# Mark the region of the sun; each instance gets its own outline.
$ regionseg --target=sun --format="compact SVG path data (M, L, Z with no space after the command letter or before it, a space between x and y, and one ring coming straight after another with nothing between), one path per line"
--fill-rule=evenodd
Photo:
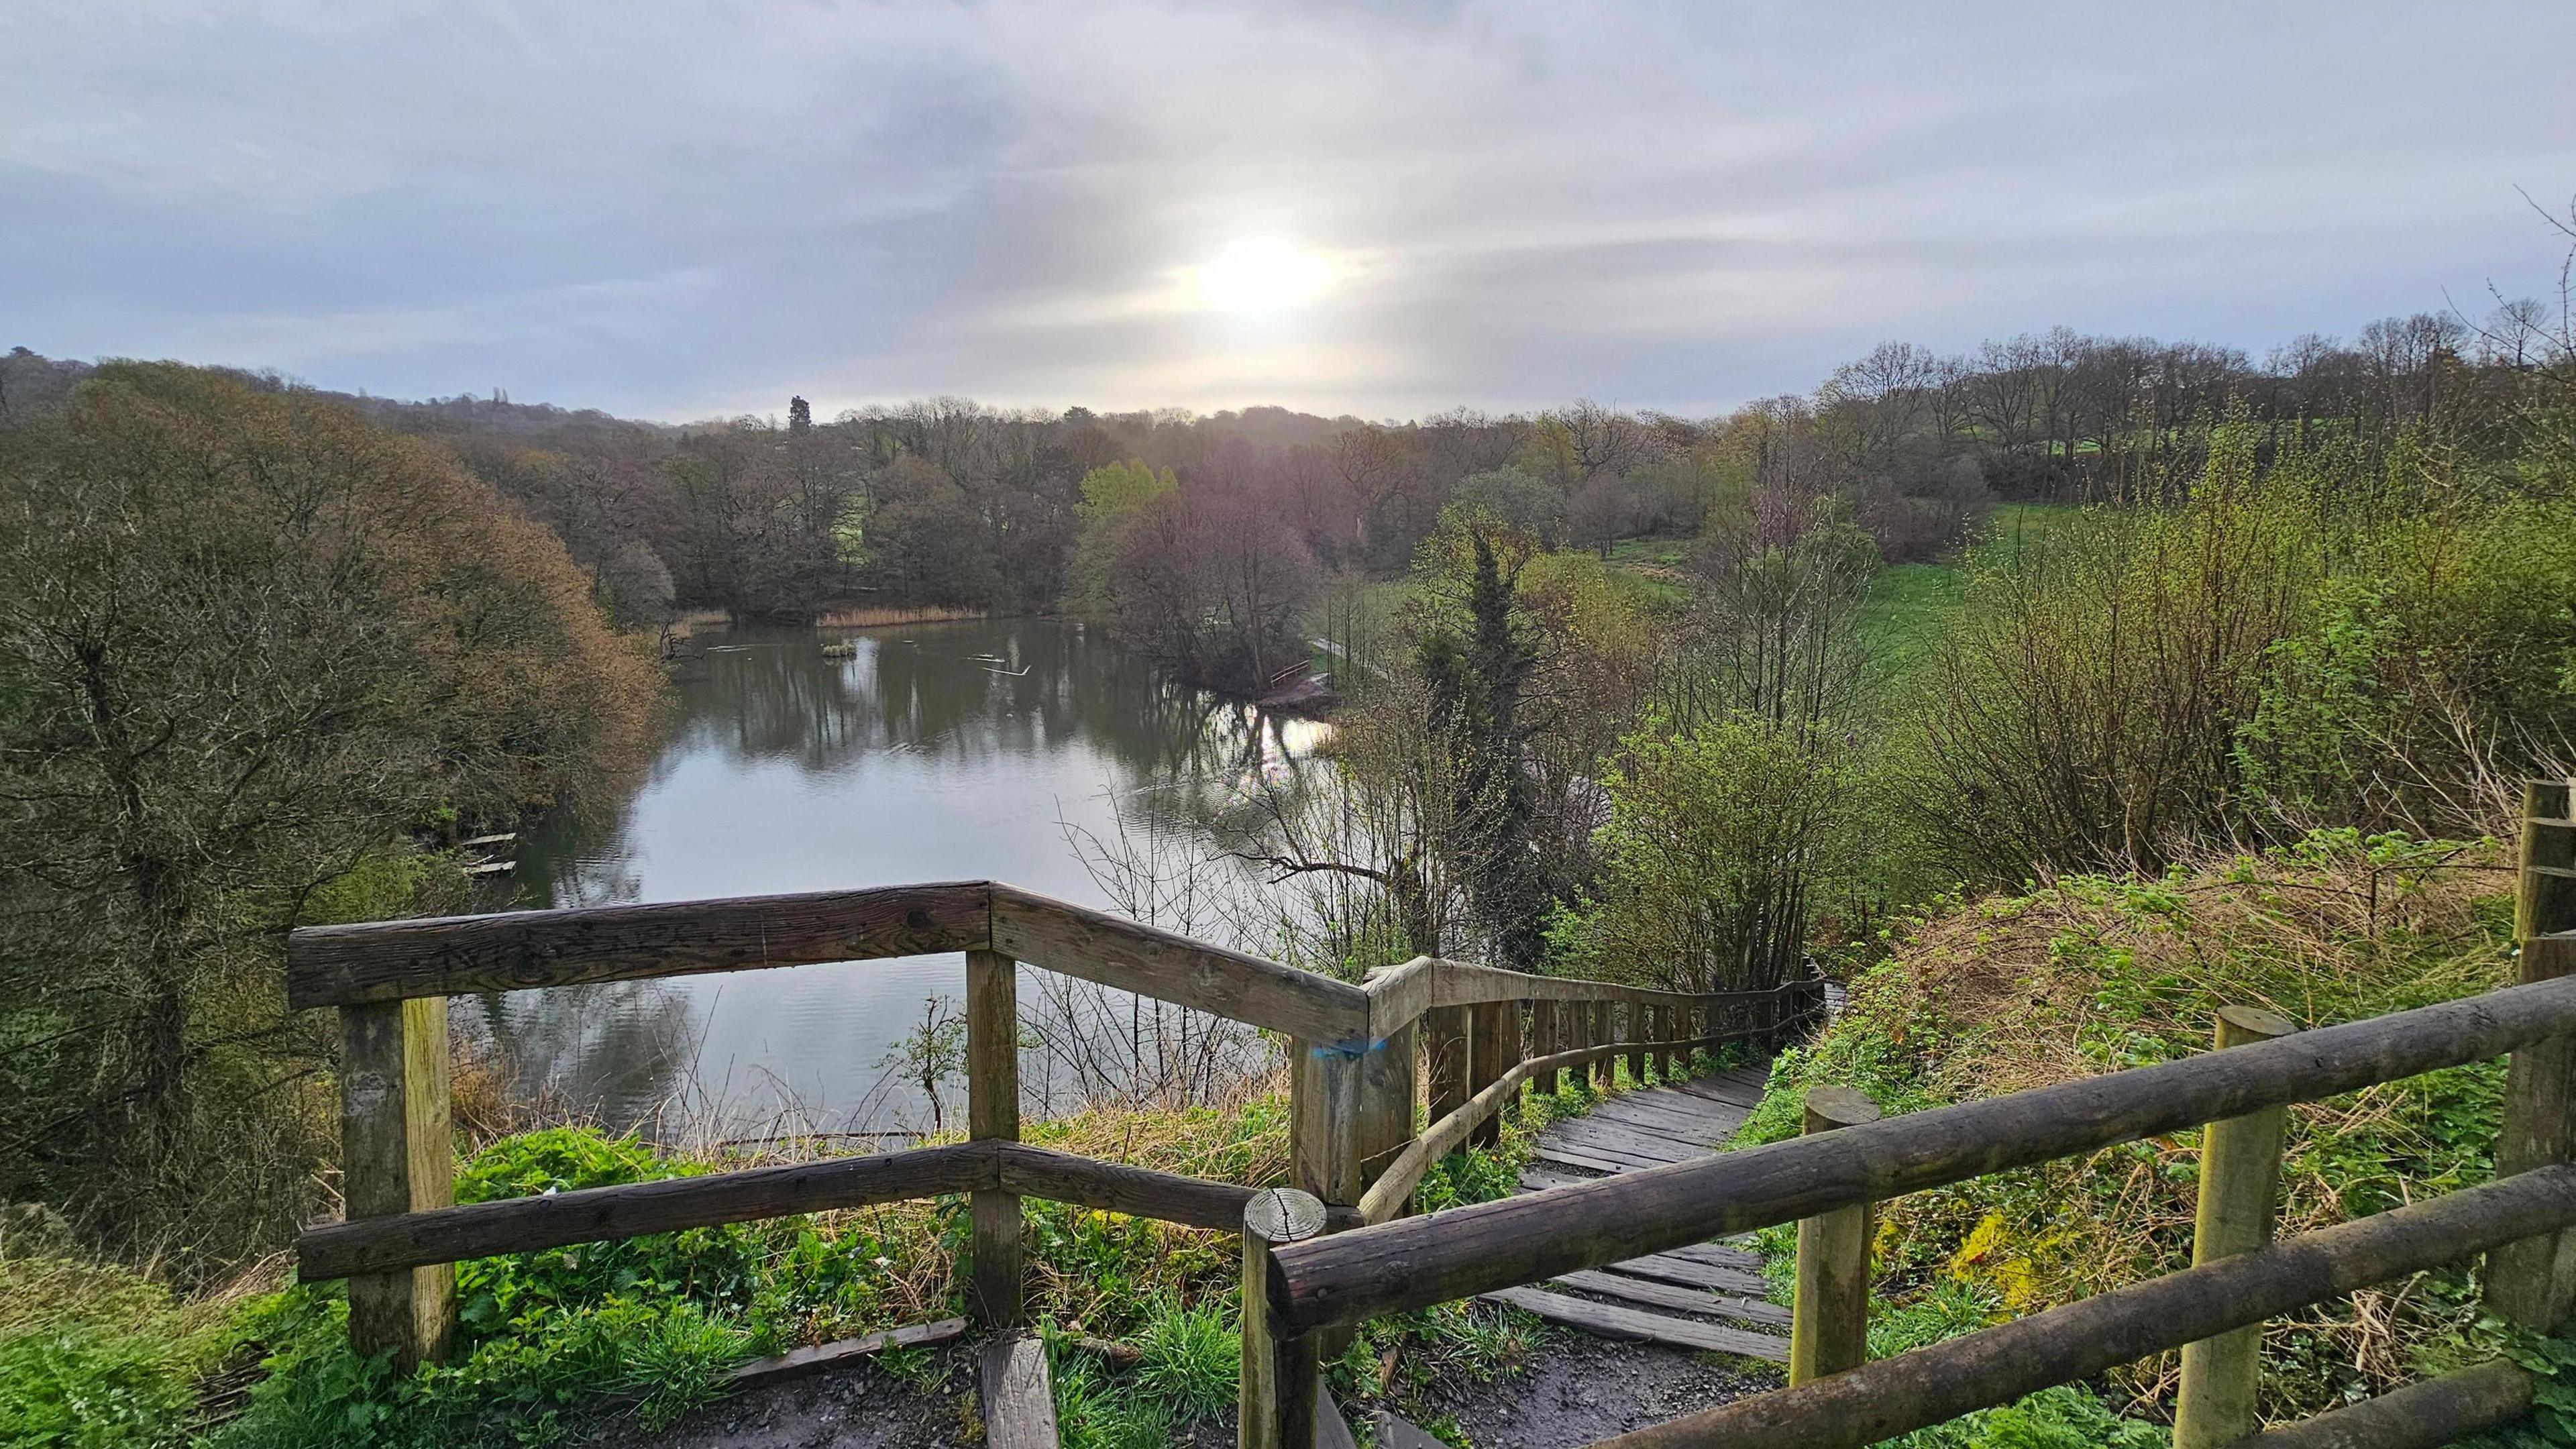
M1201 300L1210 307L1234 311L1271 310L1309 300L1324 290L1332 279L1332 267L1326 257L1277 240L1246 240L1232 244L1210 262L1194 269L1194 277Z

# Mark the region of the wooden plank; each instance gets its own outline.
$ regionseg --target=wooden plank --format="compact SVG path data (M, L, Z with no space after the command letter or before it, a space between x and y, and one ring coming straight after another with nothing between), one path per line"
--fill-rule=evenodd
M358 1004L341 1009L342 1049L339 1071L342 1103L342 1182L345 1210L353 1220L401 1221L416 1211L446 1209L453 1201L454 1156L450 1121L448 1003L444 997ZM350 1278L348 1328L351 1344L362 1356L389 1350L405 1365L442 1359L452 1339L457 1315L452 1265L431 1261Z
M1548 1136L1557 1142L1587 1151L1623 1154L1656 1166L1681 1161L1710 1152L1706 1146L1616 1124L1603 1122L1586 1117L1555 1124L1548 1129Z
M1625 1054L1630 1081L1641 1086L1648 1080L1646 1070L1648 1055L1644 1044L1652 1035L1651 1016L1652 1006L1632 1001L1622 1005L1618 1010L1623 1023L1620 1038L1631 1047Z
M979 1389L987 1449L1058 1449L1058 1432L1044 1347L1037 1339L1025 1337L986 1343L979 1356Z
M1580 1270L1551 1280L1563 1286L1597 1296L1613 1298L1637 1306L1730 1318L1742 1322L1785 1328L1790 1324L1790 1309L1762 1300L1667 1284L1660 1281L1595 1270Z
M1045 969L1176 1003L1322 1045L1357 1050L1371 1041L1368 993L1350 984L997 883L991 887L991 948Z
M725 1384L734 1389L760 1387L838 1369L890 1348L923 1346L949 1341L965 1334L969 1320L957 1317L924 1324L909 1325L860 1337L794 1349L784 1354L756 1359L738 1365L725 1375Z
M1470 1007L1469 1095L1473 1097L1506 1075L1523 1060L1522 1005L1514 1000ZM1468 1145L1489 1148L1498 1145L1502 1118L1499 1111L1475 1127Z
M1607 1271L1683 1286L1750 1297L1765 1297L1768 1283L1758 1268L1716 1265L1660 1253L1610 1264Z
M2282 1103L2312 1100L2494 1056L2576 1029L2576 977L2565 977L2295 1035L2291 1038L2041 1087L1615 1177L1546 1194L1510 1197L1292 1246L1276 1255L1282 1289L1274 1309L1287 1328L1356 1321L1713 1238L2163 1134Z
M1534 1168L1524 1168L1519 1184L1529 1191L1545 1191L1560 1187L1577 1185L1600 1180L1597 1176L1550 1172Z
M1653 1107L1624 1105L1621 1099L1613 1099L1594 1108L1580 1120L1601 1123L1678 1142L1703 1151L1720 1145L1741 1126L1741 1118L1732 1121L1714 1116L1693 1117Z
M1759 1272L1765 1261L1761 1254L1751 1249L1718 1243L1684 1245L1664 1250L1659 1256L1673 1257L1723 1267L1733 1267Z
M1468 1007L1441 1007L1426 1013L1421 1024L1422 1051L1426 1072L1427 1120L1436 1122L1465 1104L1480 1083L1472 1085L1472 1037Z
M1633 1103L1627 1098L1614 1098L1586 1114L1588 1120L1601 1120L1651 1131L1699 1146L1716 1146L1740 1129L1745 1115L1693 1115L1658 1106Z
M1449 1449L1445 1443L1388 1410L1380 1409L1376 1415L1375 1440L1381 1449Z
M1357 1449L1355 1437L1339 1407L1331 1398L1326 1384L1319 1378L1316 1386L1315 1449Z
M1588 1168L1607 1174L1617 1174L1666 1164L1628 1157L1593 1153L1569 1144L1557 1144L1544 1141L1533 1149L1533 1158L1563 1166Z
M1353 1148L1359 1163L1359 1180L1363 1191L1377 1180L1413 1137L1418 1089L1414 1026L1407 1025L1370 1048L1360 1059L1360 1103Z
M1748 1112L1759 1105L1762 1093L1758 1089L1752 1090L1713 1084L1718 1080L1705 1078L1676 1084L1670 1088L1657 1090L1671 1090L1716 1104Z
M967 951L967 1065L970 1141L1015 1143L1020 1136L1019 1031L1016 1003L1017 962L990 950ZM1014 1327L1022 1321L1024 1265L1021 1197L997 1187L974 1191L970 1200L970 1299L987 1330Z
M1559 1052L1566 1009L1562 1002L1543 999L1533 1002L1531 1009L1531 1039L1530 1056L1534 1059L1543 1059ZM1556 1093L1565 1078L1561 1070L1548 1070L1532 1077L1535 1093L1546 1095Z
M1526 1287L1503 1289L1479 1295L1489 1300L1507 1303L1545 1319L1608 1337L1653 1343L1669 1347L1729 1353L1768 1362L1786 1362L1787 1343L1773 1336L1592 1301Z
M502 913L296 929L287 941L289 1005L298 1008L926 954L988 945L988 886L981 881L729 899Z

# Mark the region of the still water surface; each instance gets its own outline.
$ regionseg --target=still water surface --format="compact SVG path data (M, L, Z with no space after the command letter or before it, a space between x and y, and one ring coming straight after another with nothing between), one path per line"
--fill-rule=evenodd
M525 837L515 877L522 907L646 902L956 879L999 878L1088 904L1111 905L1067 840L1067 826L1110 834L1120 817L1193 852L1205 849L1194 807L1309 754L1325 726L1261 713L1176 683L1092 630L1055 621L1013 619L867 630L749 629L698 635L677 677L677 722L645 780L621 806L587 820L553 819ZM521 1078L625 1127L658 1111L753 1131L784 1108L816 1130L919 1126L926 1115L918 1090L890 1079L884 1058L923 1018L925 1000L962 994L962 957L945 955L488 996L467 1007ZM830 640L849 641L854 657L825 657Z

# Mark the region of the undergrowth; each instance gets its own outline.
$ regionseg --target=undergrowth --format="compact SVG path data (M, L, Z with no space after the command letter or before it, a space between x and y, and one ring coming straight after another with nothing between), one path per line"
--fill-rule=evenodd
M2292 849L2213 860L2148 881L2072 875L2003 899L1945 902L1892 935L1888 959L1853 982L1848 1012L1806 1049L1785 1054L1743 1140L1774 1141L1796 1133L1804 1089L1825 1082L1858 1087L1893 1115L2208 1051L2216 1011L2227 1003L2266 1006L2306 1028L2398 1011L2487 989L2510 979L2511 904L2493 845L2361 836L2321 831ZM2196 1130L1906 1197L1881 1207L1874 1255L1880 1301L1872 1342L1928 1341L2189 1266L2198 1163ZM2279 1232L2287 1236L2488 1180L2500 1111L2503 1065L2481 1062L2292 1109ZM2262 1410L2269 1422L2304 1417L2496 1350L2497 1330L2481 1319L2471 1270L2453 1267L2358 1293L2269 1324ZM2115 1373L2098 1386L2128 1418L2115 1418L2096 1393L2068 1388L1912 1437L1915 1448L2161 1442L2178 1360L2170 1354ZM1781 1255L1788 1240L1775 1231L1763 1246Z
M231 1291L183 1301L145 1275L85 1265L30 1231L0 1236L0 1443L102 1449L189 1444L211 1449L512 1449L580 1441L614 1422L649 1434L721 1395L725 1371L747 1357L963 1313L964 1202L953 1198L580 1245L458 1264L459 1333L447 1362L406 1372L349 1351L341 1284L281 1285L283 1266L272 1262ZM1048 1336L1064 1441L1072 1449L1162 1445L1189 1428L1229 1419L1237 1395L1239 1254L1234 1236L1031 1199L1024 1206L1033 1318ZM1219 1108L1100 1110L1029 1126L1030 1142L1224 1182L1282 1182L1289 1162L1287 1102L1271 1093ZM1549 1332L1529 1316L1488 1304L1455 1304L1367 1323L1331 1371L1344 1403L1412 1406L1434 1382L1489 1379L1517 1370ZM468 1203L646 1181L782 1160L794 1153L664 1156L640 1141L562 1125L503 1136L470 1153L457 1174L457 1201ZM1556 1095L1529 1095L1506 1113L1497 1147L1457 1152L1427 1172L1419 1199L1426 1211L1512 1192L1539 1130L1598 1101L1595 1087L1571 1079Z

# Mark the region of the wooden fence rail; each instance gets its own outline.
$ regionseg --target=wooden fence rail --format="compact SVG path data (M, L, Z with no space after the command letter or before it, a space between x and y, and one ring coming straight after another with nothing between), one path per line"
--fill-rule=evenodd
M2225 1444L2320 1449L2414 1449L2508 1421L2531 1402L2531 1379L2508 1364L2485 1364L2295 1425L2253 1434L2260 1323L2362 1287L2487 1253L2487 1307L2526 1328L2562 1332L2576 1311L2576 829L2568 780L2526 790L2517 917L2520 985L2369 1020L2299 1032L2268 1012L2228 1009L2212 1054L1872 1122L1862 1100L1826 1112L1815 1135L1407 1220L1378 1220L1350 1232L1273 1246L1260 1293L1270 1351L1283 1364L1313 1356L1299 1345L1364 1319L1524 1285L1728 1234L1798 1221L1810 1227L1897 1195L2205 1126L2194 1267L1871 1364L1851 1334L1866 1304L1866 1256L1848 1234L1800 1233L1799 1321L1841 1322L1841 1349L1817 1354L1791 1387L1602 1442L1624 1448L1866 1445L2172 1348L2186 1352L2176 1449ZM2511 1053L2494 1183L2270 1244L2286 1106ZM1538 1015L1539 1072L1597 1055L1596 1003ZM1833 1236L1835 1263L1809 1263Z
M955 1193L970 1198L969 1302L988 1327L1008 1326L1022 1315L1021 1199L1033 1197L1238 1232L1255 1189L1099 1161L1020 1143L1016 974L1023 963L1252 1025L1288 1039L1294 1185L1321 1200L1328 1232L1402 1211L1431 1161L1492 1123L1504 1100L1549 1069L1599 1068L1623 1053L1637 1071L1651 1047L1666 1061L1693 1047L1793 1030L1821 1000L1812 982L1768 992L1692 995L1521 974L1422 957L1355 986L996 882L972 881L722 900L524 912L301 929L288 940L290 1001L342 1012L345 1222L312 1227L297 1240L299 1274L308 1280L349 1279L352 1342L413 1360L440 1356L454 1327L452 1264L469 1258ZM954 952L967 960L969 1142L460 1206L452 1201L446 1027L448 995ZM1432 1051L1437 1151L1417 1140L1418 1046ZM1584 1036L1553 1034L1560 1013L1584 1012Z

